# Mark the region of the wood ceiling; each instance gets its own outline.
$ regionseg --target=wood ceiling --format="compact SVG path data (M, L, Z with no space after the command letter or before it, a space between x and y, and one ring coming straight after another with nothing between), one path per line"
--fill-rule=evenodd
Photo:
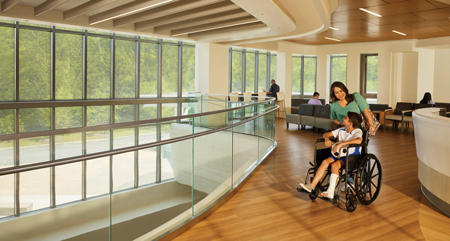
M229 0L89 0L1 0L1 12L7 13L20 5L34 8L34 15L32 20L40 20L39 17L62 13L63 21L75 20L83 17L88 19L90 27L100 29L104 26L111 26L119 31L124 30L131 30L139 32L147 32L156 36L180 36L186 38L193 38L219 32L224 32L241 31L247 29L264 28L266 25L256 18L251 15Z
M450 5L434 0L340 0L338 9L331 15L331 26L340 30L329 29L321 33L310 35L300 38L287 40L293 42L316 45L361 42L414 39L420 39L450 36ZM382 16L381 18L363 11L358 8L364 8ZM406 37L391 31L395 30L406 34ZM325 37L341 40L340 42L327 39Z

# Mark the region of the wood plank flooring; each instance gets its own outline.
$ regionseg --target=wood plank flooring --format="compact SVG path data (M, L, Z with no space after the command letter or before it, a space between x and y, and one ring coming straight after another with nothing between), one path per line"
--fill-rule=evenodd
M288 130L284 119L277 119L276 132L277 149L235 196L207 218L173 240L318 240L450 240L450 218L439 211L421 193L418 177L418 159L416 155L413 127L407 128L403 133L389 127L385 130L380 129L370 142L369 151L377 156L382 165L383 177L380 195L372 204L366 206L359 204L356 210L352 213L347 212L342 202L337 206L320 199L311 201L306 193L299 193L296 189L300 181L304 181L309 166L308 162L312 162L315 139L320 138L323 133L315 133L311 129L299 130L293 124Z

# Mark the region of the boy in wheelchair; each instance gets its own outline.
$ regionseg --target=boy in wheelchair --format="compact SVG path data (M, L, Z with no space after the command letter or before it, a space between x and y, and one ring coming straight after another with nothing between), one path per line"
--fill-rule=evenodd
M331 165L331 172L328 190L322 193L321 195L330 199L334 199L334 193L337 181L339 177L339 171L341 167L345 167L346 157L346 151L348 151L348 156L357 155L361 154L360 151L360 147L352 147L347 150L346 146L353 144L361 144L363 135L362 130L358 128L361 124L362 120L361 115L354 112L348 112L346 117L344 117L343 122L345 128L340 128L324 134L325 144L327 148L332 148L332 155L328 158L324 160L318 169L312 182L307 184L303 183L298 184L308 192L310 192L315 189L316 185L321 181L326 173L327 168ZM333 143L330 139L331 136L339 140L339 142L333 145Z

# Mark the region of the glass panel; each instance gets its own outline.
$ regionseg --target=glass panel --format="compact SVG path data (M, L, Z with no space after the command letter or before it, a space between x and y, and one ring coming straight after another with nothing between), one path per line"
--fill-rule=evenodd
M50 144L49 146L50 139L48 136L44 136L45 137L25 138L19 140L20 161L20 165L46 161L50 161Z
M74 28L65 27L59 26L55 26L56 29L64 30L73 31L82 32L82 29Z
M1 205L0 214L0 219L4 217L10 216L14 215L14 174L10 174L12 175L0 176L0 201ZM0 231L0 235L4 238L3 231ZM2 161L2 157L0 157L0 161ZM0 168L2 168L2 165L0 165ZM2 152L0 148L0 153ZM3 228L0 230L4 230Z
M55 84L56 86L55 99L82 99L82 83L83 79L82 66L83 59L82 54L82 36L80 35L66 34L56 33L55 38L56 38L55 51Z
M187 47L183 46L182 49L182 96L187 96L187 92L191 92L195 91L195 48L191 47Z
M267 77L267 55L260 54L259 57L258 77L258 89L257 87L258 92L260 92L264 90L262 89L267 89L267 85L268 81Z
M233 134L231 129L195 138L194 143L194 199L194 214L199 215L202 211L206 210L217 202L221 197L225 195L231 190L232 184L232 168ZM178 155L178 151L173 157L174 161ZM179 169L174 168L176 175ZM189 149L186 149L186 156L187 154ZM197 133L197 127L194 133Z
M87 132L86 135L87 142L86 145L86 150L87 154L99 152L106 151L110 150L110 134L109 130L105 130L103 131L97 131Z
M248 173L250 173L257 162L258 158L258 138L254 135L255 125L254 121L250 121L233 128L233 185L237 185L245 178Z
M0 27L0 87L1 93L0 97L0 101L14 101L14 28L8 27Z
M132 35L120 34L116 33L115 36L124 37L131 38L135 38L137 37Z
M162 60L162 97L177 97L178 85L178 46L174 45L163 45L162 48L162 55L163 53Z
M164 39L161 41L169 43L177 43L180 41L174 40L166 40Z
M114 129L113 134L114 138L113 141L113 145L114 149L116 149L125 147L134 146L135 144L134 135L135 137L135 128L124 128L120 129Z
M255 84L255 53L246 53L246 86L245 91L253 93L254 92Z
M111 42L109 38L92 37L88 37L87 40L87 99L110 99L110 81L111 47L110 49Z
M161 146L161 181L168 180L174 178L178 184L182 184L192 186L192 139ZM176 126L172 127L169 128L176 128ZM190 135L193 132L189 132Z
M306 95L311 95L315 92L316 86L316 58L314 57L305 57L304 60L304 86L303 94Z
M115 61L115 98L135 98L136 86L136 73L136 41L116 40Z
M182 42L183 45L190 45L195 46L195 43L186 42Z
M155 147L156 148L151 148L138 151L139 159L139 186L141 186L154 183L156 182L156 164L157 152L157 148ZM144 144L142 143L140 142L140 144ZM142 130L142 128L139 129Z
M0 110L0 135L9 134L13 134L15 130L14 129L15 125L14 118L14 110L13 110L4 109Z
M20 173L20 181L19 185L20 191L20 213L24 213L50 207L50 168L41 169L27 172Z
M62 129L69 128L82 127L82 107L56 107L55 110L55 125L56 129Z
M14 147L14 141L12 140L8 141L0 141L0 169L14 166L14 150L13 145Z
M82 162L77 162L79 163L74 163L55 167L55 185L56 201L56 205L58 205L75 201L81 200L81 196L82 190L81 186L82 184Z
M157 140L156 132L157 128L156 126L145 126L139 128L139 144L144 144L154 142L158 141Z
M87 161L86 175L87 181L87 187L86 194L88 198L90 197L97 196L109 193L109 173L110 167L109 163L110 161L110 157L104 157L100 158L94 159ZM109 215L109 209L108 211L108 217Z
M134 187L134 152L129 152L124 154L114 155L113 158L113 190L114 192Z
M0 20L0 22L5 23L9 23L14 24L14 21L8 20Z
M275 79L276 81L277 77L277 56L275 55L271 55L270 58L270 78L268 79L272 80L270 79Z
M271 114L267 114L257 119L257 128L259 139L258 144L260 161L262 161L262 157L273 144L272 135L271 137L272 129L274 123L272 123Z
M19 94L20 100L49 100L50 98L50 33L41 31L22 29L20 29L19 40L19 59L20 63L19 68L19 76L20 80L19 85Z
M345 84L346 84L347 74L347 57L345 56L331 56L331 83L336 82L334 81L339 81Z
M169 117L177 116L177 104L175 103L171 103L169 104L162 104L162 118Z
M87 106L87 126L100 125L105 124L109 124L110 122L110 106Z
M242 89L242 52L232 52L232 74L231 72L232 78L232 92L243 92Z
M82 155L82 133L73 133L69 134L55 135L55 159L60 159L64 158L77 156Z
M158 44L141 42L140 45L140 98L157 98L157 91L158 85L157 87L158 77Z
M139 120L144 120L153 119L157 118L157 104L142 104L140 105L139 106L140 110L139 111Z
M155 41L159 41L159 39L157 38L147 37L141 36L140 38L144 40L150 40Z
M116 105L115 108L115 123L118 123L135 121L135 105Z
M302 57L293 57L292 60L292 94L295 95L301 95L301 83L302 63Z
M41 131L50 130L50 108L27 108L25 109L20 109L19 112L19 128L20 132L28 132Z
M105 32L100 31L88 30L88 33L102 34L105 35L111 35L111 33Z
M52 28L51 27L50 25L39 24L26 22L19 22L20 25L34 26L37 27Z
M378 81L378 55L376 56L366 56L366 82L366 93L376 94L377 93Z

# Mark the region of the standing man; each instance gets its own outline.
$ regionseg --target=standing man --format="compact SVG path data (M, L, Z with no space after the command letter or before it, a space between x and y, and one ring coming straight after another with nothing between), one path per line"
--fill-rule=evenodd
M319 99L318 101L320 94L317 92L315 92L312 100L311 98L308 102L308 104L315 105L322 105L321 101Z
M280 87L276 84L274 79L272 79L271 82L271 86L269 91L265 93L269 94L273 95L271 96L277 98L277 92L281 91L280 90Z

